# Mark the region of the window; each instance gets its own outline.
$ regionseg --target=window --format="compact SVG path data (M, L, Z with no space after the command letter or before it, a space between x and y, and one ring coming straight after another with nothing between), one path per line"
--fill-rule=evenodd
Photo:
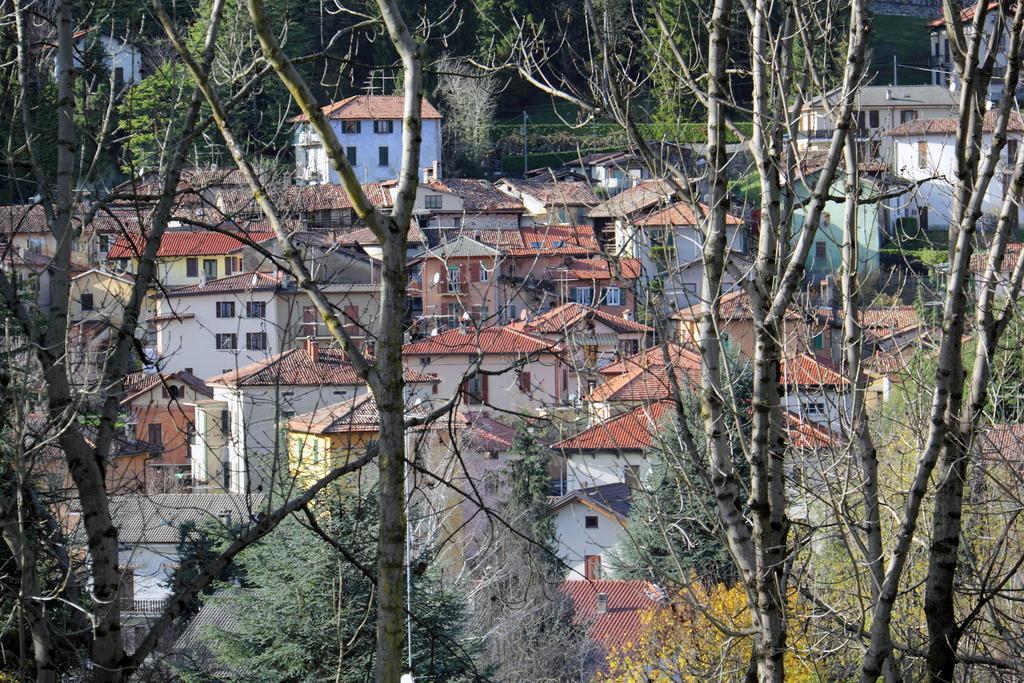
M599 521L597 516L593 515L586 515L585 518L585 529L595 529L599 528Z
M162 426L158 423L148 424L148 435L147 442L152 445L163 445L162 432Z
M94 297L93 293L82 293L80 303L83 311L94 311Z
M640 465L625 465L623 473L625 482L630 490L636 490L640 488Z
M378 134L391 134L394 130L394 120L374 120L374 132Z
M812 348L820 350L824 348L824 332L819 332L812 337Z
M865 113L862 111L858 111L856 114L856 127L858 131L863 131L865 128Z
M343 121L342 126L342 132L345 134L360 134L361 130L361 121L357 120L349 120L347 121Z
M251 301L246 303L246 316L250 318L264 318L266 313L266 303L259 301Z
M817 417L824 416L826 412L826 405L822 402L810 402L804 405L805 413L808 417Z
M918 118L918 112L915 110L901 110L900 115L900 120L901 124L910 122Z
M220 417L220 430L223 436L230 436L231 432L230 417L229 411L225 409L226 410L221 410Z
M518 381L518 387L521 393L528 394L531 390L531 375L529 371L524 371L519 374Z
M235 270L235 257L226 257L224 260L224 266L225 276L229 276L233 274Z
M429 194L424 196L425 208L428 209L438 210L442 208L442 196L439 194Z
M608 306L618 306L622 305L622 292L620 288L616 287L606 287L603 292L603 296L604 304Z
M237 335L233 333L216 333L216 348L219 350L232 350L237 349Z
M449 266L447 269L447 290L450 292L457 292L461 290L461 268L458 266Z
M264 332L251 332L246 334L246 346L247 350L267 350L267 334Z
M99 253L106 254L109 250L111 240L111 236L104 234L99 236Z
M923 169L928 168L928 145L927 141L918 141L917 144L918 168Z
M316 465L319 461L319 440L314 438L312 441L312 463Z
M477 374L467 380L464 385L465 400L467 404L474 405L481 405L487 402L487 377L484 375Z
M598 348L597 345L587 344L583 346L585 364L592 366L596 365L597 361Z
M187 421L186 425L186 429L187 441L190 445L196 445L196 438L197 434L195 424L191 421Z
M197 258L186 258L186 277L198 277L199 273L198 260Z
M1018 145L1018 141L1015 139L1008 139L1006 144L1007 152L1007 164L1012 165L1014 164L1017 155Z
M378 165L384 167L389 166L389 146L380 146L378 149Z
M557 210L558 222L562 224L565 224L569 222L569 216L567 208L563 207L559 207Z
M125 82L124 79L124 68L119 66L120 67L115 67L115 90L119 90L123 88Z
M639 340L634 339L632 340L620 340L618 346L620 353L627 356L636 354L639 350Z
M585 579L590 580L598 580L602 578L601 555L586 555L584 559L584 571Z
M929 223L928 206L920 206L918 212L919 226L921 230L927 231L929 228Z
M480 264L479 277L479 282L488 282L490 278L490 272L484 264Z
M573 299L576 303L584 305L590 305L592 302L592 290L588 287L575 287L573 290Z
M820 241L815 243L815 259L822 260L826 258L827 250L825 242Z
M216 279L218 270L217 265L217 259L203 259L203 273L207 279Z
M235 318L235 304L231 301L221 301L216 303L216 318Z
M316 337L318 332L317 311L313 306L304 306L302 312L302 323L299 334L303 337Z
M28 239L28 251L34 254L41 254L43 250L44 240L41 238L37 238L33 237Z
M357 165L357 148L354 146L348 146L345 151L347 160L349 164L353 166Z
M869 113L869 123L868 121L869 128L878 128L880 124L879 110L870 110Z
M182 398L181 387L174 385L169 385L167 389L169 398L177 399Z

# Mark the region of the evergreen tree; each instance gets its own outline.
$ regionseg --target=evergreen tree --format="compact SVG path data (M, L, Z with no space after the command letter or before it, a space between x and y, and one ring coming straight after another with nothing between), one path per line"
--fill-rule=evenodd
M356 682L373 680L375 644L375 598L372 579L362 570L373 571L378 510L373 494L340 493L334 503L318 511L319 524L342 550L325 541L299 519L289 519L264 540L239 556L240 585L221 583L209 600L225 609L236 623L230 632L209 630L203 635L222 667L238 671L238 680L269 681L311 681L330 680ZM464 632L465 602L453 587L442 586L438 571L430 566L429 558L421 557L413 564L430 567L413 578L411 599L413 672L417 681L452 681L475 680L484 676L473 660L480 643Z

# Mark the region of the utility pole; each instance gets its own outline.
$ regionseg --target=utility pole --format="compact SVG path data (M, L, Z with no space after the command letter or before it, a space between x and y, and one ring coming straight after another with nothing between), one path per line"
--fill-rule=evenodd
M526 177L528 168L528 152L527 129L527 113L524 109L523 114L522 131L523 153L523 176Z
M893 86L898 85L898 78L897 61L897 57L894 53L893 58Z

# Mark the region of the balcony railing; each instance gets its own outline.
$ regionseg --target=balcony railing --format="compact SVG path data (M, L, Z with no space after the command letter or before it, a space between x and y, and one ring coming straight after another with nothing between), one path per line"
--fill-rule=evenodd
M167 605L167 600L159 599L140 600L134 599L122 598L120 602L121 609L123 613L130 614L153 615L162 613Z

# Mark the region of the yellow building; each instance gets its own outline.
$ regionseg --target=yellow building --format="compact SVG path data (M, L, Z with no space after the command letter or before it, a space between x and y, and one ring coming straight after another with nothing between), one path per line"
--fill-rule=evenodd
M243 271L242 251L245 246L239 238L227 233L193 230L174 230L164 233L157 255L157 282L166 287L173 287L198 284L205 279L209 281ZM137 272L138 258L146 244L140 235L120 236L107 252L108 262L116 263L121 270ZM260 244L275 239L274 232L265 232L238 233L243 239Z
M103 319L118 325L123 318L124 307L129 302L134 285L134 278L128 274L93 268L73 277L71 284L71 295L69 305L69 312L72 320L77 321L96 319Z

